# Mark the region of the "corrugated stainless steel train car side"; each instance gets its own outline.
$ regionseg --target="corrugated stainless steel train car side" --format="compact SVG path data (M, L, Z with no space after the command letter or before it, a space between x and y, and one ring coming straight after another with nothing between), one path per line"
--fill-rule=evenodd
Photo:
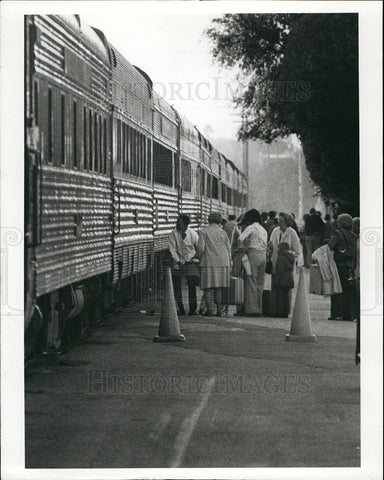
M109 161L110 153L110 70L107 50L94 31L86 25L82 25L78 17L35 16L27 18L26 36L28 44L27 71L27 125L29 132L26 153L26 197L28 201L26 228L27 264L26 286L27 298L26 325L33 318L32 309L39 320L51 319L43 325L49 335L57 342L58 332L64 316L68 319L78 314L87 298L97 294L101 277L112 269L112 211L111 182Z
M240 171L227 159L191 124L153 90L152 81L140 68L132 65L108 42L103 33L82 23L79 16L25 16L25 309L26 355L36 351L58 348L63 337L86 330L92 322L101 318L104 308L113 306L120 299L145 294L157 279L156 271L167 248L168 237L180 211L191 216L191 226L198 229L206 224L209 212L213 209L226 214L239 213L245 208L246 180Z

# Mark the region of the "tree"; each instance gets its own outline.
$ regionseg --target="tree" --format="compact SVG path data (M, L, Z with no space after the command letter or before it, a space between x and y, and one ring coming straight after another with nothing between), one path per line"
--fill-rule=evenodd
M247 85L244 91L237 96L236 101L242 109L244 122L239 132L239 138L260 139L269 142L278 137L296 133L301 141L311 179L318 185L324 198L348 204L352 214L357 214L359 202L359 142L358 99L358 26L356 14L328 14L248 15L227 15L214 21L207 34L213 42L213 56L221 64L228 67L238 66Z

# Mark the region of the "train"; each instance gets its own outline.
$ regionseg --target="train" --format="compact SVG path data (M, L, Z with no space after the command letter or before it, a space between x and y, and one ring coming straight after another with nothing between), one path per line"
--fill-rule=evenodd
M155 92L151 78L140 68L131 64L108 40L102 31L88 25L77 15L25 15L25 356L59 349L64 339L87 331L92 323L100 321L107 309L158 286L160 266L166 257L168 238L180 213L187 213L191 218L190 226L198 230L205 226L210 212L219 211L225 216L244 212L247 196L247 179L231 160L217 150L207 138L185 117Z

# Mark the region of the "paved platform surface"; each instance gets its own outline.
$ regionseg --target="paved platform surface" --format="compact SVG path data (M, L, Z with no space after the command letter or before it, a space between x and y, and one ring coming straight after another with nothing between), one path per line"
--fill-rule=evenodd
M160 315L149 316L128 310L107 317L84 342L74 345L60 356L44 356L29 362L26 368L26 468L60 468L261 467L358 467L360 463L360 371L354 362L356 323L327 321L330 299L309 295L313 330L317 337L318 343L294 343L285 341L285 334L289 332L291 319L235 317L180 317L181 332L186 336L186 342L157 344L152 341L158 330Z

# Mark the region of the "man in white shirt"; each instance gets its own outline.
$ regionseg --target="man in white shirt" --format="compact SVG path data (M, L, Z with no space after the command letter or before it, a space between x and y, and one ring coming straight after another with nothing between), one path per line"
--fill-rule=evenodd
M168 248L173 261L172 277L173 283L175 300L177 304L179 315L185 315L185 311L183 303L182 292L182 280L184 276L187 281L189 297L189 315L195 315L197 308L196 287L199 283L198 261L196 257L196 253L198 242L198 234L192 229L188 227L190 220L189 216L185 214L180 214L176 223L176 227L172 232L168 244Z

